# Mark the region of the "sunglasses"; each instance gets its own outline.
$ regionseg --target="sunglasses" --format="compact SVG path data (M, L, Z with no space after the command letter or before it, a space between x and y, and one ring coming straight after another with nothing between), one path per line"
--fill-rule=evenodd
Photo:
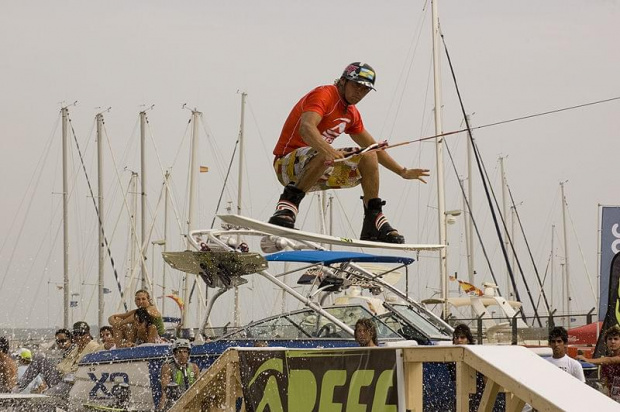
M69 340L67 339L56 339L56 343L59 344L63 344L67 342Z

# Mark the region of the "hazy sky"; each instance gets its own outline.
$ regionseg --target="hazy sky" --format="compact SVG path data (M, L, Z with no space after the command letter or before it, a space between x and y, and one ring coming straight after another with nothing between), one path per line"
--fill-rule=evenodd
M200 158L211 170L200 178L200 225L209 227L239 127L241 90L249 94L246 114L247 164L244 187L244 214L267 220L281 190L270 168L272 148L292 104L314 86L331 83L349 62L363 60L377 69L377 89L358 105L368 130L377 138L397 142L433 135L430 31L430 5L423 1L199 1L168 2L160 1L3 1L0 16L0 81L1 183L4 193L0 209L1 326L58 326L62 321L62 292L55 287L62 279L62 255L60 231L61 171L59 111L62 104L71 104L70 117L92 184L96 186L94 114L111 107L105 114L105 169L106 228L123 282L127 272L128 211L132 200L122 201L132 171L140 171L138 113L147 106L156 105L149 113L149 213L156 214L164 169L172 168L177 208L184 214L190 111L181 109L183 103L202 112ZM497 1L445 0L439 3L441 25L465 107L474 126L620 96L619 2L609 0ZM501 203L497 157L505 156L506 175L539 270L544 272L551 250L551 226L556 225L556 277L562 260L559 182L564 181L569 208L569 254L573 309L585 313L595 304L585 271L596 281L597 204L620 204L616 181L620 100L607 103L475 131L475 137ZM392 150L391 154L407 167L421 166L432 169L433 176L427 185L407 181L383 172L381 196L387 200L386 214L411 243L437 243L435 161L433 143L419 143ZM74 143L71 156L71 252L72 292L81 294L73 318L96 322L96 219ZM355 237L361 225L362 209L357 189L337 193L339 211L335 232ZM497 260L500 254L476 173L474 207L500 283L505 282L505 269ZM423 256L411 284L415 298L431 297L439 286L436 256ZM462 128L462 116L443 51L444 131ZM274 289L267 285L251 284L253 289L244 288L244 323L278 307L263 298ZM462 223L450 227L450 271L466 279ZM446 153L447 209L463 209L454 171ZM465 176L465 139L463 133L446 139L461 177ZM106 286L116 292L106 296L106 317L115 310L119 299L109 265L106 269ZM301 217L312 231L316 205L305 200ZM476 284L492 280L478 250ZM520 237L516 244L533 289L532 271ZM237 172L234 166L231 187L223 199L236 201ZM163 224L160 209L152 239L161 238ZM560 278L555 279L555 307L560 307ZM181 237L177 235L168 248L182 249ZM178 288L180 276L171 273L168 283ZM351 145L345 135L336 141L336 146ZM156 273L161 273L161 262L156 260Z

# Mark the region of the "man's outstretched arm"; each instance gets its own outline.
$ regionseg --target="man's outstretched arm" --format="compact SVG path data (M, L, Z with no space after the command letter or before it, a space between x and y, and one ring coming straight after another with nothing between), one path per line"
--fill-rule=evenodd
M429 169L409 169L402 166L384 150L380 150L376 152L378 161L382 166L405 179L409 180L414 179L420 180L421 182L426 183L424 178L430 175ZM367 147L377 142L365 129L361 133L350 136L360 147Z

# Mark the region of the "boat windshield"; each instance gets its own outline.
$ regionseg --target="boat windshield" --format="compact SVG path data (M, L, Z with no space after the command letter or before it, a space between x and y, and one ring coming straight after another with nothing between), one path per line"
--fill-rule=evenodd
M350 334L332 322L324 316L318 314L309 308L273 317L260 321L255 322L235 332L220 338L228 340L291 340L324 338L333 339L354 339ZM353 329L358 319L363 318L374 318L379 339L395 340L402 339L397 333L384 323L375 317L367 310L361 306L354 305L350 306L336 306L323 309Z
M434 340L452 340L452 334L446 325L442 325L438 320L421 310L405 304L386 304L387 307L398 316L390 316L382 319L395 330L401 331L407 327L410 329L412 327L423 334L429 339ZM411 324L406 326L405 322Z

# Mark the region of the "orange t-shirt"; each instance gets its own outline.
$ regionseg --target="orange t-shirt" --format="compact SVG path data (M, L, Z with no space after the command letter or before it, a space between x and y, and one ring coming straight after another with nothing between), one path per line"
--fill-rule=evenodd
M322 118L317 127L327 142L331 144L341 133L358 134L365 129L359 112L354 105L346 106L341 98L335 85L318 86L304 96L294 107L290 113L284 125L279 139L272 153L277 156L283 156L298 148L307 146L299 132L300 120L302 113L310 111L318 113Z

